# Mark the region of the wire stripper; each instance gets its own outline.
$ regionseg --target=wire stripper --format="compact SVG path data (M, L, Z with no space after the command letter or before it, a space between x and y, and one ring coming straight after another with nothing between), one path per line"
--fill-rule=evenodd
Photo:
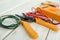
M45 17L41 15L38 15L30 12L30 13L26 13L27 16L31 16L35 18L35 21L34 22L36 22L36 23L40 24L50 29L52 29L53 31L58 31L60 29L54 25L55 23L52 23L52 21L50 21L48 18L46 18L46 16ZM47 21L48 21L48 22ZM50 21L50 22L49 21ZM51 22L51 23L50 23ZM44 24L45 23L45 24Z
M15 15L21 19L21 23L24 27L30 36L31 37L35 39L39 37L37 33L31 26L29 23L31 20L34 20L30 18L33 18L31 17L24 16L26 15L23 13L23 16L17 15L17 14ZM28 22L28 21L29 21L29 22Z
M40 14L44 14L49 17L59 22L60 22L60 9L50 6L44 6L46 5L38 7L37 6L36 11Z

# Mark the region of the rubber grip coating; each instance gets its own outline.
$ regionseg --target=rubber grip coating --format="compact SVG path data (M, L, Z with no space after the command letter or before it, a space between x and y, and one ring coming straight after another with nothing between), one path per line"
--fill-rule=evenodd
M44 21L40 19L37 19L36 17L36 23L40 24L48 28L53 30L54 31L58 31L59 29L59 28L52 24Z
M37 32L33 30L29 23L25 21L22 21L22 25L23 25L30 36L35 39L39 37L38 36Z

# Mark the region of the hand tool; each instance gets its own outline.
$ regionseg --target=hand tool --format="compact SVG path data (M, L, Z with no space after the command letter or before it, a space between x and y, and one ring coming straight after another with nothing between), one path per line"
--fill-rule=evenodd
M53 9L54 11L52 11L52 7L49 7L49 8L46 7L38 7L36 9L37 12L39 12L39 14L42 14L42 11L45 15L48 16L49 18L51 18L57 21L60 22L60 10L58 9L58 10L56 8L53 7ZM49 9L49 8L51 8ZM50 10L51 9L51 10ZM57 11L56 10L57 10Z
M25 21L24 20L27 20L28 18L24 18L20 16L21 19L18 18L16 15L14 16L14 15L5 15L0 17L0 26L4 28L7 28L7 29L14 29L20 25L20 23L24 26L26 30L26 29L30 36L35 39L38 38L38 34L33 30L28 22ZM16 20L16 23L12 24L9 25L7 24L7 25L2 24L5 19L11 18ZM22 21L21 20L22 19ZM23 20L24 19L24 20ZM8 26L7 26L8 25Z
M58 31L59 29L59 28L52 24L45 21L44 22L45 18L44 18L39 15L40 16L36 15L32 14L33 13L29 14L31 13L25 13L29 16L33 16L35 19L35 21L33 21L44 26L53 30L54 31ZM42 19L43 19L43 20L42 21Z
M46 16L42 14L36 14L36 12L29 12L25 13L29 16L32 16L36 18L39 18L45 21L53 24L56 25L60 24L60 23L55 23L51 22L54 20L52 20Z
M23 13L23 16L21 16L16 14L16 16L20 17L22 26L23 25L27 32L28 32L28 34L33 38L35 39L38 38L38 35L37 32L32 29L31 25L28 23L31 22L31 20L33 20L32 17L27 17L27 16L25 16L25 14ZM29 22L28 22L29 21Z

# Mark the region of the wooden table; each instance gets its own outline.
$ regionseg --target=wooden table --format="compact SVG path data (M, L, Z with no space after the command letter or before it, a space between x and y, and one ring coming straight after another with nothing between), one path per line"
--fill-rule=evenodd
M47 0L41 0L43 1L39 0L35 1L36 0L27 0L25 1L21 0L23 1L15 0L11 1L13 0L2 0L4 1L1 0L0 3L1 1L0 6L0 17L1 15L12 14L17 14L21 15L21 13L29 11L31 11L32 6L33 7L36 7L40 5L40 3L45 1ZM28 34L22 25L20 23L20 26L15 29L7 29L0 27L0 40L32 40L34 39L30 38ZM55 32L41 25L37 24L33 22L31 23L30 24L35 31L39 34L39 38L36 40L60 40L60 30L57 32ZM46 1L51 1L58 2L60 1L48 0ZM56 26L60 28L60 25ZM5 1L6 1L6 2L5 3ZM13 4L13 2L14 2L14 3ZM16 2L17 2L17 3L16 4Z

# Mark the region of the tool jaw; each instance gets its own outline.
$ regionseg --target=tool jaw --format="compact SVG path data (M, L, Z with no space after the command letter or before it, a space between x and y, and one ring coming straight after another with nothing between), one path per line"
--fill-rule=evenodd
M22 13L24 15L22 16L15 14L15 15L21 19L21 20L29 22L34 22L35 19L31 16L27 16L26 14Z

